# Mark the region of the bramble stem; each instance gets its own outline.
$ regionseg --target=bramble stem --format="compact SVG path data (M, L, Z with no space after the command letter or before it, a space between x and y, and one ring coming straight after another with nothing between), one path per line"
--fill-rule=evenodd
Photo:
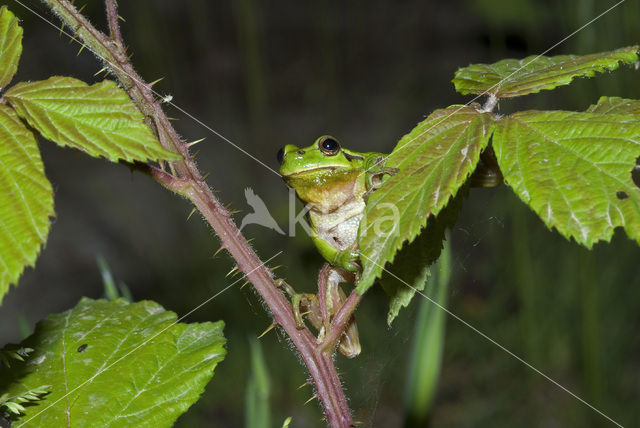
M361 299L362 295L357 294L355 288L334 316L329 330L319 348L321 352L330 354L333 353L338 342L350 322L354 311Z
M76 35L86 46L102 59L117 78L141 111L147 116L154 127L160 142L164 147L183 156L183 160L173 163L174 175L147 165L147 171L154 179L165 187L188 198L197 208L217 234L223 246L235 260L239 270L245 274L270 309L275 323L285 330L305 363L316 389L316 394L323 406L328 423L333 427L349 427L354 423L331 356L322 352L317 352L315 338L307 328L298 330L289 301L275 286L272 273L260 260L232 220L229 211L220 203L204 180L196 166L186 144L182 141L162 110L161 104L154 96L151 85L142 80L129 61L120 32L115 0L106 0L107 16L111 37L99 31L67 0L44 0L49 7Z

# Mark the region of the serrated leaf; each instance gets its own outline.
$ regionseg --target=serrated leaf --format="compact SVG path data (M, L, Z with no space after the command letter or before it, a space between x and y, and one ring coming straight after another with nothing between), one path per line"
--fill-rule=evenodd
M438 259L443 248L446 230L454 225L462 205L462 201L468 192L464 190L458 193L436 217L431 216L424 230L410 243L403 246L394 259L393 265L383 272L380 283L390 299L390 305L387 317L387 324L390 326L402 308L407 307L415 295L416 291L423 291L430 276L430 266Z
M395 254L406 241L412 241L426 223L430 214L437 215L464 183L478 162L481 151L487 146L493 125L493 114L478 112L477 105L467 106L454 106L437 110L401 139L387 160L386 166L398 168L399 172L388 179L381 188L370 195L359 231L359 246L363 268L363 274L357 286L358 293L364 293L380 275L386 263L393 261Z
M22 40L23 30L19 25L19 21L4 4L0 9L0 90L4 89L10 82L16 72L22 50Z
M52 186L44 174L44 169L36 139L21 121L12 109L0 104L0 302L8 290L10 284L15 284L26 266L34 266L40 247L45 243L50 227L49 217L54 215Z
M640 100L627 99L616 97L608 97L604 96L599 99L597 104L590 106L587 110L587 112L605 114L632 114L639 118L640 118Z
M223 322L209 323L179 324L175 313L166 311L156 303L148 301L129 303L121 299L110 301L83 298L75 308L60 314L51 315L37 324L35 333L24 341L23 346L31 346L35 351L20 371L13 370L7 375L0 371L0 391L16 395L42 384L52 385L51 392L35 406L28 407L20 421L22 427L62 426L139 427L168 427L196 401L213 375L215 367L225 356Z
M633 181L632 172L636 167L636 160L640 155L640 121L635 116L557 111L526 111L511 115L498 122L493 141L493 146L506 183L510 185L519 197L537 213L549 228L554 227L563 235L589 248L598 240L609 241L616 226L622 226L631 238L640 243L640 188Z
M149 127L143 120L143 116L125 92L117 86L115 82L106 80L90 86L79 80L69 77L55 76L43 81L19 83L8 90L5 96L20 115L46 138L62 146L68 146L80 149L95 157L102 156L115 162L121 159L129 162L153 160L179 160L181 156L164 149L160 144Z
M610 71L617 69L620 63L630 64L638 61L638 52L640 46L636 45L610 51L581 56L573 55L563 55L550 57L542 56L530 56L520 60L514 59L505 59L492 64L474 64L460 69L455 73L455 77L452 81L457 91L463 94L482 94L489 93L501 98L520 96L554 88L558 86L570 84L575 77L593 77L598 72Z

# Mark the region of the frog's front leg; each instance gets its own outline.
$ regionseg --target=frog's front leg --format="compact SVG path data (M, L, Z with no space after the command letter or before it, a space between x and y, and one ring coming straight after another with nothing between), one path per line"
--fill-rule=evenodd
M358 252L349 249L341 251L334 247L328 242L314 233L312 236L313 241L320 253L330 264L340 267L351 272L357 272L361 268L358 262L360 255Z
M365 186L368 194L377 189L382 185L382 179L385 174L394 175L400 170L397 168L385 167L386 157L382 155L371 160L370 164L365 166Z

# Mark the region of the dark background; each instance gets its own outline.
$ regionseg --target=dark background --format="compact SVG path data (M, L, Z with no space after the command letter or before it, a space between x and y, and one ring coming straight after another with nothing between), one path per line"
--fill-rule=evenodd
M119 2L123 33L139 73L150 82L164 76L154 89L274 169L276 151L285 144L308 145L318 136L330 132L352 150L390 152L398 139L434 109L471 100L456 94L450 81L458 66L541 53L611 6L613 1L577 0L562 1L504 0L307 2L240 0L231 2L138 0ZM494 189L473 189L452 232L453 274L448 308L625 426L640 426L640 278L637 273L640 249L619 230L610 244L600 243L589 253L550 230L505 187ZM126 283L137 300L151 299L182 315L230 283L224 276L233 264L225 254L212 259L217 239L197 215L186 221L191 207L146 177L119 166L43 141L41 145L47 175L54 185L57 217L35 270L30 268L5 298L0 311L0 343L20 340L19 320L24 319L31 327L46 314L68 310L83 296L102 297L103 287L95 257L104 256L116 278ZM613 426L605 419L457 321L448 319L440 389L432 411L432 426ZM386 327L386 296L378 289L370 290L357 312L364 354L352 361L336 357L355 417L366 426L401 426L403 395L417 303L403 311L391 330ZM230 289L193 314L187 321L225 320L228 354L200 401L178 421L178 426L243 426L244 398L250 365L248 339L261 333L271 322L250 286ZM188 140L207 137L199 146L198 163L222 201L244 211L235 216L238 223L249 210L242 192L250 186L265 202L282 228L287 228L288 192L279 177L179 112L167 106L179 132ZM102 64L87 50L76 56L79 46L15 2L3 2L24 22L24 48L16 81L44 79L51 75L70 75L93 83ZM311 388L296 389L306 378L287 341L272 332L261 340L272 383L271 407L274 427L291 414L294 426L322 426L320 411L316 403L302 404L312 395ZM552 91L499 103L500 113L532 108L584 110L601 95L640 98L639 73L627 68ZM244 230L263 259L283 251L270 265L284 265L277 271L298 289L311 291L322 261L300 229L293 239L253 224ZM550 52L586 54L634 44L640 40L638 0L627 1ZM104 28L103 3L91 0L85 10L99 28ZM29 7L59 25L41 2L27 1Z

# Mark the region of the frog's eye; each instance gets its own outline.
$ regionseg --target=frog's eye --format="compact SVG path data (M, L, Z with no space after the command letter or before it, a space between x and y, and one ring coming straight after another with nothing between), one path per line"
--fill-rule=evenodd
M340 146L337 140L332 137L328 136L318 141L318 146L321 151L324 155L331 156L336 155L340 150Z
M277 152L277 163L281 165L283 161L284 157L284 147Z

